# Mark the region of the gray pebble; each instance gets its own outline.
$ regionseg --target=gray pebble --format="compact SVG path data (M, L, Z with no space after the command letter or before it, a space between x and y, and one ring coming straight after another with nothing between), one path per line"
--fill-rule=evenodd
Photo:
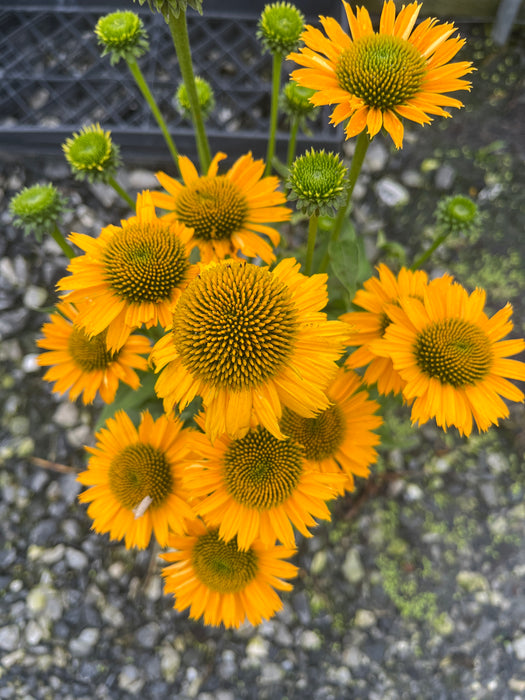
M6 651L12 651L18 648L20 637L20 631L18 627L14 625L8 625L0 628L0 648Z

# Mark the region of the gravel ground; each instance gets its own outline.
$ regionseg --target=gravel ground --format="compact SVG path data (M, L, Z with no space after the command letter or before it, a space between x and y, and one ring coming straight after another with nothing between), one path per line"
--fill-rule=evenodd
M285 595L283 612L259 627L228 631L207 628L172 610L172 600L163 595L156 552L131 552L90 531L90 520L76 500L79 490L74 474L84 465L83 445L92 443L92 421L98 410L70 403L50 393L35 362L35 340L45 316L42 309L54 303L54 282L63 275L66 262L51 239L40 246L11 227L5 205L20 187L51 179L69 197L73 209L65 229L94 233L127 215L110 188L78 185L59 156L46 162L5 162L0 171L1 224L0 251L0 435L2 548L0 552L0 698L71 700L144 697L208 700L283 698L398 700L402 699L517 700L525 699L525 608L524 493L525 413L522 405L513 406L511 417L501 427L466 441L428 425L412 431L405 413L395 404L386 406L388 418L380 459L371 479L333 507L333 522L317 527L314 538L300 541L296 562L301 570L292 593ZM516 334L524 333L523 142L518 110L523 104L523 84L491 81L516 53L516 41L505 51L482 57L490 76L482 80L474 109L464 110L444 127L410 131L404 150L395 154L386 140L377 139L369 151L362 179L356 189L355 218L364 233L369 256L394 259L409 253L426 237L432 222L432 205L441 194L471 192L486 215L483 234L475 247L446 247L432 272L451 271L466 285L487 284L490 308L497 309L509 298L516 305ZM135 169L118 178L130 191L155 186L150 170Z

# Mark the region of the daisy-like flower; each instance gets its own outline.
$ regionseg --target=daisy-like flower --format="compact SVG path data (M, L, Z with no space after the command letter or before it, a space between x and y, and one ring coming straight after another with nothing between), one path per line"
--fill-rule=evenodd
M263 177L265 163L261 160L253 160L251 153L241 156L225 174L218 175L218 163L227 156L219 152L213 159L206 175L200 176L190 160L182 155L178 162L184 184L159 171L156 177L168 193L152 193L155 206L170 212L162 218L168 221L179 221L194 230L192 245L198 247L202 262L216 261L228 256L235 257L240 253L249 258L259 256L268 264L275 259L272 247L259 235L265 234L274 246L278 245L280 238L278 231L267 223L289 221L292 210L283 206L286 200L284 193L276 191L280 180L275 176Z
M510 318L513 309L509 303L490 319L484 312L485 290L477 289L469 295L463 287L447 278L439 278L429 283L422 300L406 296L400 299L399 306L392 306L387 310L391 321L382 339L372 344L372 351L389 356L404 382L403 395L408 402L412 402L412 421L422 424L433 418L445 430L450 426L456 426L462 435L470 436L474 420L479 430L484 431L510 414L504 399L522 402L525 395L509 379L525 381L525 363L507 358L524 350L524 339L502 339L514 328Z
M382 337L390 322L387 312L388 305L399 303L400 297L409 296L421 299L428 282L427 274L420 270L413 272L403 267L396 277L385 264L378 264L377 269L380 277L373 277L364 282L364 289L358 290L353 300L353 304L365 310L346 313L339 318L350 324L353 330L348 344L359 348L350 355L345 364L350 368L359 368L367 365L363 379L367 385L376 384L379 393L385 395L391 393L400 394L405 382L394 368L390 358L377 356L370 348L370 343Z
M375 462L377 458L375 447L380 441L379 436L373 431L382 424L382 418L374 413L380 408L377 402L370 399L368 393L363 390L361 379L355 372L342 368L326 393L333 403L324 411L313 418L305 418L287 409L283 413L281 424L282 431L305 449L305 457L324 473L343 473L348 477L343 486L348 491L355 490L354 475L366 478L370 471L369 466Z
M465 40L450 36L456 31L452 23L439 24L436 19L428 18L415 27L421 4L414 2L402 7L397 17L393 0L384 3L378 33L374 32L368 11L363 7L357 7L355 15L348 3L343 0L351 35L347 34L333 17L319 17L327 36L317 29L309 25L302 36L305 47L287 57L304 67L292 72L291 77L301 85L314 89L317 93L311 98L314 105L337 105L330 118L334 125L349 120L345 128L347 139L355 136L367 128L370 139L384 127L398 149L402 147L404 128L400 117L422 124L431 123L432 115L451 116L443 107L462 107L462 102L444 93L460 90L469 90L471 83L461 78L474 70L470 62L450 62L463 45Z
M292 591L292 585L285 580L297 576L297 567L285 560L295 554L295 550L279 546L266 547L258 541L253 542L249 550L241 551L234 539L227 543L220 539L217 530L208 530L202 522L196 520L189 524L189 533L185 536L170 536L169 545L176 550L160 555L165 560L172 563L161 570L165 581L164 593L173 593L175 597L174 608L181 612L189 607L189 616L194 619L204 618L204 623L212 626L239 627L246 619L253 625L258 625L265 619L269 619L282 608L282 602L275 590Z
M243 437L254 420L279 438L283 438L278 423L284 405L304 416L312 416L330 405L325 390L338 369L336 364L346 345L348 325L339 321L329 321L321 310L327 302L326 275L305 276L298 272L299 264L293 259L284 259L272 270L244 262L230 261L204 266L183 292L173 314L173 327L153 348L150 358L160 375L155 387L157 395L163 399L166 414L178 403L181 411L199 394L206 409L206 432L212 440L225 432L232 437Z
M188 495L182 487L182 473L189 454L189 430L184 428L181 421L163 415L155 421L148 411L143 412L138 430L124 411L119 410L96 435L97 442L95 447L85 447L91 455L86 470L79 474L78 481L89 488L78 496L81 503L89 503L87 513L93 520L93 529L99 533L108 533L111 540L124 540L126 547L147 548L153 533L161 548L167 545L169 531L179 534L186 532L188 522L196 517L188 502Z
M244 437L234 440L223 434L212 446L206 435L194 434L194 449L197 448L202 460L187 467L184 477L184 485L196 500L194 508L210 527L219 527L219 537L229 542L235 537L239 549L247 550L257 538L269 547L278 540L286 547L295 547L294 527L306 537L312 536L308 528L317 525L315 518L330 520L330 512L325 502L335 498L342 492L345 479L341 474L324 474L305 462L303 446L290 439L279 440L259 426L251 429Z
M121 221L121 227L111 225L103 228L98 239L79 233L71 233L70 241L86 253L75 258L67 266L72 275L62 278L57 285L58 289L69 292L67 300L74 303L88 301L93 303L82 305L76 321L90 335L97 335L107 330L107 345L110 350L117 351L122 347L132 330L144 324L147 329L160 323L164 328L171 324L171 311L190 276L189 253L186 246L193 233L181 223L162 220L157 217L150 193L146 191L137 196L136 216Z
M83 329L76 324L78 312L75 306L65 301L57 303L57 311L50 316L50 321L42 326L44 337L37 340L37 346L47 351L40 354L37 361L40 366L50 366L42 379L55 383L53 391L59 393L69 392L70 401L74 401L81 395L84 404L92 403L97 392L105 403L110 403L114 400L120 380L135 390L140 386L140 379L134 369L147 370L147 361L144 355L149 355L150 343L146 337L135 334L130 335L123 346L117 352L109 351L106 344L106 331L94 336L89 337Z

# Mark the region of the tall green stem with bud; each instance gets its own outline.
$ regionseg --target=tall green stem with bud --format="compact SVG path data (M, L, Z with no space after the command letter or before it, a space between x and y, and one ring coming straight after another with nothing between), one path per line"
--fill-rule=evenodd
M211 162L211 154L196 87L187 24L186 11L181 9L177 16L170 12L168 23L176 52L182 78L186 87L187 95L191 108L198 154L202 173L206 173Z

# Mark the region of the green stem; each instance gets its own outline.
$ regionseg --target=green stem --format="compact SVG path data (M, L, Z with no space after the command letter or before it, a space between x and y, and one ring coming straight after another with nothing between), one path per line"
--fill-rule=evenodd
M148 104L161 130L169 150L178 170L178 161L179 155L174 143L170 135L165 121L138 65L136 60L128 60L127 63L130 70L141 92Z
M447 231L436 238L433 244L414 262L410 268L411 272L421 267L430 257L433 253L446 239L449 235L450 231Z
M114 178L114 177L110 176L107 181L110 186L124 199L133 211L135 211L135 203L125 190L122 188Z
M366 132L362 131L357 138L356 145L347 179L348 185L347 194L345 203L339 210L332 230L331 241L337 241L341 232L345 220L350 212L351 202L351 198L369 146L371 142ZM329 256L328 251L321 262L319 272L325 272L328 266Z
M308 234L305 267L305 274L310 275L312 271L313 256L314 252L317 232L319 215L316 211L310 217L308 229Z
M69 245L64 237L55 224L54 229L50 232L52 237L60 247L68 259L76 258L76 254L73 248Z
M272 65L272 86L271 103L270 124L269 137L267 151L265 175L269 175L271 171L275 148L277 126L279 98L281 77L281 72L283 57L278 53L274 53Z
M299 125L299 119L293 116L291 124L287 156L287 165L289 170L292 163L295 158L296 147L296 143Z
M186 89L194 124L197 149L202 173L207 173L211 160L210 149L201 110L196 87L186 17L186 11L180 9L177 17L170 11L168 22L177 57L182 78Z

